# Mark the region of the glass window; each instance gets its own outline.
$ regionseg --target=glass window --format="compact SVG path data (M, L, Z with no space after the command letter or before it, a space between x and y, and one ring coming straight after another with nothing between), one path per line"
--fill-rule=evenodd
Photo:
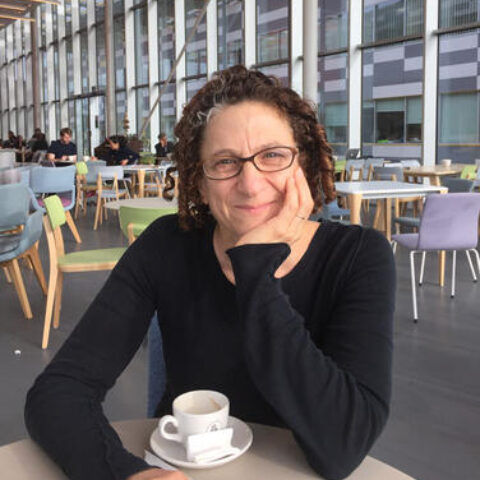
M423 29L424 4L423 0L365 0L364 5L364 42L370 42L396 38L406 35L421 34Z
M170 139L174 137L173 131L176 123L176 89L174 83L170 83L160 99L160 131L165 132ZM162 88L163 84L159 87Z
M102 95L98 97L98 112L97 121L98 137L101 141L102 140L106 137L106 130L105 107L105 97Z
M189 76L193 75L206 74L207 68L207 54L206 31L206 14L200 23L194 36L187 48L186 55L186 75ZM204 4L204 0L185 0L185 11L186 37L187 39Z
M479 44L480 30L478 28L464 32L444 34L439 37L438 100L438 136L437 159L451 158L460 163L471 163L473 159L480 158L480 106L480 86L478 73L480 68Z
M169 75L175 60L175 28L174 3L169 0L159 0L158 3L158 51L159 77L160 81L165 80Z
M287 59L289 50L289 30L288 26L289 22L289 4L288 0L257 0L257 63L261 63L278 60Z
M97 24L96 31L96 37L97 41L96 45L97 51L97 89L106 89L106 62L105 39L105 31L104 24Z
M120 92L116 92L116 130L118 134L124 133L124 118L126 110L126 97L125 91Z
M41 28L40 45L42 46L46 46L46 5L41 3L40 8L40 24Z
M319 0L318 5L319 5L318 40L319 43L318 48L320 52L325 52L346 47L348 40L348 0Z
M80 36L81 61L81 81L82 93L88 93L89 88L88 73L88 36L86 31L83 31Z
M149 113L149 89L146 87L136 89L136 97L137 119L136 117L137 125L137 133L139 134L145 121L148 117ZM144 146L148 151L150 146L146 144L146 140L150 134L150 125L148 125L146 130L143 135L142 139L141 139L144 144Z
M468 24L479 21L480 15L480 3L476 0L440 0L440 13L439 11L440 19L440 27L449 27Z
M139 8L134 12L135 32L135 53L136 75L136 84L139 85L148 83L148 35L147 12L146 7Z
M65 35L68 36L72 34L72 9L71 0L64 0L64 4L65 26Z
M285 64L281 64L264 67L260 67L257 69L266 75L272 75L278 78L284 86L289 87L289 77L288 64L284 63Z
M124 15L114 18L114 40L115 62L115 80L117 89L121 89L125 88L125 30Z
M406 143L421 143L422 139L422 102L421 97L413 97L411 98L407 98L407 102L406 106L407 110L406 133Z
M376 143L402 143L404 136L404 118L405 114L404 107L404 101L401 99L376 100L376 126L377 124L376 139Z
M59 71L59 59L58 44L55 44L54 47L54 93L55 97L54 97L57 101L60 97L60 87L59 80L60 76Z
M47 86L48 80L47 59L47 55L45 50L41 51L42 73L42 82L43 90L42 88L43 94L43 102L47 102L49 100L48 95L48 91Z
M67 92L69 97L74 95L74 69L73 54L73 50L72 37L68 37L66 41L66 48L67 70Z
M54 102L55 112L55 119L56 125L55 130L58 131L62 128L61 125L60 105L60 103L58 100Z
M58 20L57 7L54 5L51 6L52 18L52 31L53 41L59 40L58 39Z
M78 0L79 8L79 25L80 29L87 27L87 0Z
M124 0L114 0L113 3L113 13L114 15L119 14L123 14L124 12Z
M196 79L190 80L186 82L187 96L187 102L189 102L198 91L204 85L206 81L206 78L199 78L201 79Z
M348 104L347 81L348 76L347 61L347 54L323 56L318 59L318 70L319 74L318 89L319 95L318 100L319 120L324 125L326 132L328 141L330 142L335 153L340 155L345 152L347 145L348 109Z
M244 62L243 52L244 54L243 23L243 2L240 0L218 0L217 7L217 14L218 36L217 42L218 48L218 67L220 70L236 64L240 64Z
M446 94L440 95L439 102L439 117L440 123L439 136L440 143L462 144L475 143L479 143L479 118L480 114L478 106L480 94L476 92L468 93Z
M105 5L104 0L95 0L95 20L96 22L100 22L104 20L104 9Z

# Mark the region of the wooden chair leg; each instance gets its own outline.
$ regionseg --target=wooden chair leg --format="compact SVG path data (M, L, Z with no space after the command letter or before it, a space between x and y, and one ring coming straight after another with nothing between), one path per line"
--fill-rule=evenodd
M51 265L49 278L47 298L44 322L44 326L42 340L42 349L46 349L48 346L50 330L55 296L55 289L57 282L58 270L56 265Z
M12 283L12 280L7 267L3 267L3 269L7 282L8 283Z
M19 267L17 259L13 259L9 264L11 276L23 311L26 318L30 319L33 317L28 298L23 281L23 279Z
M97 200L96 211L95 216L94 225L93 229L96 230L99 222L102 207L101 205L102 199L98 197Z
M38 242L26 253L29 257L33 267L33 269L39 284L44 294L47 295L47 287L45 278L41 262L39 255L38 250L35 246L39 243Z
M80 237L77 229L69 210L68 209L65 213L66 217L66 221L77 243L82 243L82 241Z
M59 326L62 297L63 289L63 272L59 271L58 274L55 293L54 310L54 317L53 326L56 330Z

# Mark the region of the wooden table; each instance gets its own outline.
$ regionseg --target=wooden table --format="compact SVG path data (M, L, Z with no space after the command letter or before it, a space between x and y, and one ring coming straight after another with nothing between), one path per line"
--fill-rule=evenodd
M404 177L412 177L416 178L421 177L430 179L430 184L434 186L441 186L441 177L448 176L455 176L460 175L464 167L468 165L465 164L453 163L448 167L442 165L424 166L409 168L405 168L404 173Z
M448 189L444 187L432 185L415 184L403 182L389 181L358 181L354 182L339 182L335 183L337 194L347 197L348 204L350 209L350 220L352 224L361 224L360 212L362 199L373 199L385 201L384 210L384 223L386 230L386 236L389 241L391 240L391 198L399 198L425 196L431 193L447 193ZM445 258L445 252L439 252L439 285L444 286Z
M125 173L135 174L138 181L138 197L144 197L145 181L145 174L148 172L157 172L163 177L165 176L167 169L172 165L159 165L161 166L153 165L126 165L122 167Z
M177 207L178 204L175 198L171 201L169 201L159 197L146 197L142 198L124 199L115 201L107 202L104 207L113 210L119 210L121 206L126 206L142 208L168 208Z
M203 470L184 469L185 473L194 480L269 480L312 480L320 478L307 464L291 433L286 430L254 424L250 424L253 434L253 444L245 454L232 462L216 468ZM0 469L9 480L30 480L34 479L65 480L65 476L32 440L23 440L0 448ZM126 448L134 454L143 458L144 448L149 449L149 438L157 423L156 419L121 421L113 424ZM367 456L360 466L349 476L347 480L413 480L411 477L380 461Z

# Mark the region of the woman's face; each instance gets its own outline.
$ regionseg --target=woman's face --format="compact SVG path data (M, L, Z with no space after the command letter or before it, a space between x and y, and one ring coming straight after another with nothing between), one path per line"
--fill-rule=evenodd
M298 167L297 158L290 168L276 172L261 172L250 162L245 162L239 175L225 180L214 180L204 177L201 182L200 189L203 201L208 204L211 212L217 221L222 234L234 241L247 232L277 215L283 205L287 178L292 176ZM223 107L209 121L206 127L200 153L202 162L220 158L224 155L244 158L249 157L266 148L277 146L285 146L296 147L293 132L287 120L272 107L258 102L246 101L235 105Z

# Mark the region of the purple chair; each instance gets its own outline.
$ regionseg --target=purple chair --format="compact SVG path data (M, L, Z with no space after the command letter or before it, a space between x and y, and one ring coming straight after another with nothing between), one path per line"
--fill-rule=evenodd
M422 261L420 273L420 286L423 281L424 268L426 252L448 250L452 251L452 279L451 296L453 299L455 292L456 250L465 250L474 281L476 281L475 270L469 254L471 251L475 255L479 272L480 272L480 257L476 248L478 241L478 222L480 211L480 193L453 193L449 194L432 194L427 197L421 219L418 233L397 234L392 236L394 250L397 243L411 250L410 258L412 294L414 321L418 321L418 316L415 285L415 270L414 255L422 252Z

